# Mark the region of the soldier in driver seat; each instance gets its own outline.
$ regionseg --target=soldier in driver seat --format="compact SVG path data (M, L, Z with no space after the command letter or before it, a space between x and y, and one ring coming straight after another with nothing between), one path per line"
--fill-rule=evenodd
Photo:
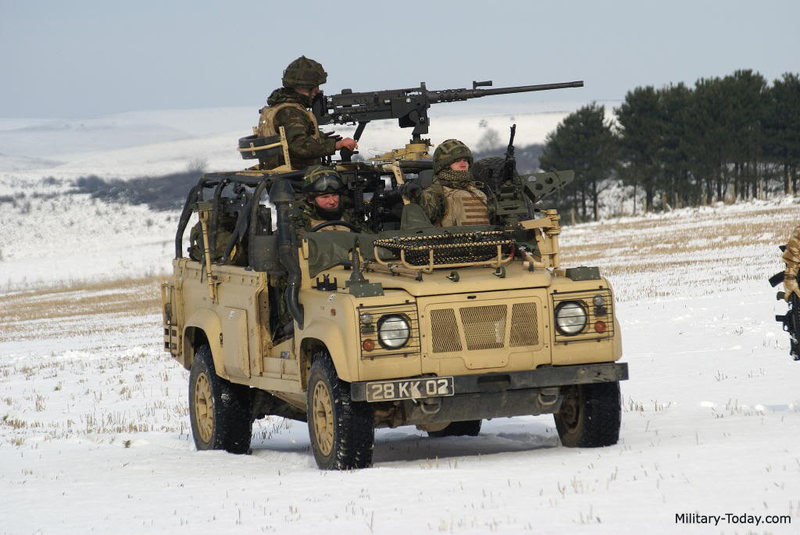
M354 225L360 229L360 223L353 220L353 215L346 196L347 188L339 173L333 168L316 165L308 168L305 174L305 185L303 190L305 195L304 202L299 203L299 209L294 220L294 224L300 238L308 231L324 223L336 221L343 221ZM351 231L347 226L333 224L319 228L319 231Z

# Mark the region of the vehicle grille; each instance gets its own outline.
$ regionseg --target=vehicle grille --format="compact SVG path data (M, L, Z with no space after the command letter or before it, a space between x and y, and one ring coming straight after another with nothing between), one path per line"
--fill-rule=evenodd
M512 318L510 334L510 347L516 347L534 345L538 345L537 312L535 303L519 303L513 305L512 312Z
M459 309L464 331L466 343L469 350L496 349L504 346L507 305L498 305L494 306L483 306L464 308Z
M434 353L462 351L462 348L455 313L453 309L440 309L431 311L431 335Z
M510 305L511 319L508 326L509 305L492 305L434 309L430 311L432 353L445 353L462 351L464 346L470 351L498 349L506 347L517 347L539 345L537 305L531 301Z

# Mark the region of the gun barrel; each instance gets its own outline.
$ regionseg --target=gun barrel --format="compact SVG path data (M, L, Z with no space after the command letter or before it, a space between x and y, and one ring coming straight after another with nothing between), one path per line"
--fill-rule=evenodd
M432 102L442 102L457 101L494 95L541 91L578 87L584 87L584 82L580 80L569 82L544 84L485 89L454 89L434 91L429 91L429 100Z

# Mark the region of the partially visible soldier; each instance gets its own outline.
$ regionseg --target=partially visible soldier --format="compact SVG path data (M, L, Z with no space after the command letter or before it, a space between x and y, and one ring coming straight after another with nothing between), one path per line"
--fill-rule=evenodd
M455 139L448 139L440 144L436 149L433 156L434 176L433 183L420 194L418 201L433 224L439 226L481 225L491 223L487 196L480 188L481 184L475 181L470 170L473 160L472 152L465 144Z
M800 291L798 287L797 277L800 266L800 226L796 226L787 244L782 258L786 264L786 268L784 274L784 282L785 300L789 301L792 295L796 295L800 299Z
M335 169L320 165L316 165L308 168L304 176L305 180L304 192L306 196L305 201L300 204L294 220L294 224L300 236L315 226L328 221L341 220L360 227L359 222L353 221L352 213L347 205L347 200L343 195L346 191L345 183ZM328 231L334 230L347 231L351 229L341 225L330 225L319 230Z
M326 82L327 74L320 63L302 56L289 64L283 74L282 81L283 87L272 92L267 101L268 106L260 108L260 117L257 133L261 138L278 135L280 125L284 127L289 149L289 155L293 169L302 169L312 165L321 163L321 158L331 155L342 147L353 151L357 145L354 139L334 137L321 133L314 115L309 111L314 97L320 94L320 86ZM271 168L276 167L284 162L276 160L264 164Z

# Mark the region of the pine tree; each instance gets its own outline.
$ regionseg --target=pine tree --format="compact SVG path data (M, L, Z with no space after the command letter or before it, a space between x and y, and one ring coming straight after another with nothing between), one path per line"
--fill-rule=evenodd
M598 220L599 204L599 196L604 187L604 182L611 177L616 157L616 144L610 124L606 119L604 106L594 103L580 109L566 117L547 138L543 153L540 159L540 167L544 170L575 170L575 180L561 192L561 208L579 206L582 219L588 219L590 208L593 220Z
M645 210L650 211L653 207L653 201L658 190L661 171L657 158L662 136L658 95L652 86L639 87L627 93L623 104L615 110L619 127L619 137L621 174L625 182L634 187L634 193L641 185L645 194Z

